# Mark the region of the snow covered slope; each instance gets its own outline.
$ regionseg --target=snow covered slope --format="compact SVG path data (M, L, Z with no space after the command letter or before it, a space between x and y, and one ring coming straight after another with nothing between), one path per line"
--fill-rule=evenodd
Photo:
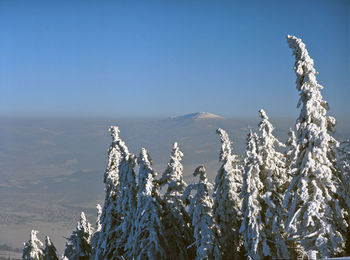
M212 120L222 120L226 118L211 113L205 112L195 112L197 113L192 113L179 116L171 117L165 120L166 122L170 123L174 123L177 125L189 125L195 123L207 121Z

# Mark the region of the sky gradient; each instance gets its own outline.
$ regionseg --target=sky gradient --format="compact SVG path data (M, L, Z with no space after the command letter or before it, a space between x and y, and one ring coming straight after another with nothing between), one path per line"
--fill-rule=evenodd
M297 108L298 94L295 86L294 59L286 41L286 34L292 34L303 39L315 64L319 83L324 86L323 95L330 105L332 115L343 117L349 114L350 86L350 71L349 67L350 53L350 14L349 1L142 1L31 1L1 0L0 8L0 116L159 116L178 115L200 111L205 111L225 116L256 116L258 109L264 108L270 116L293 116L299 113Z

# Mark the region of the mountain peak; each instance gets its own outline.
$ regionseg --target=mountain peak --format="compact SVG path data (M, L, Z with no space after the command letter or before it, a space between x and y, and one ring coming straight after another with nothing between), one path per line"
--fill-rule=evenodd
M205 112L195 112L197 113L193 113L180 116L173 117L170 119L174 119L177 121L196 121L208 119L223 119L223 117L211 113Z
M202 119L215 119L213 118L219 119L221 118L222 120L223 117L210 113L206 112L196 112L198 113L194 113L186 115L184 116L188 116L195 120Z

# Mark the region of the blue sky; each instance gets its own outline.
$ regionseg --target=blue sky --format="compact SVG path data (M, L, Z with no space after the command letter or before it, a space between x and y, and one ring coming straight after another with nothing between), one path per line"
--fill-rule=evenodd
M264 108L270 116L293 116L298 114L296 107L298 99L293 68L294 60L285 38L288 33L303 38L319 72L318 82L325 87L322 93L331 106L331 114L340 117L349 114L350 86L350 46L349 42L350 28L350 14L349 1L154 1L32 1L0 0L0 115L13 116L156 116L179 115L199 111L205 111L225 116L256 116L258 109Z

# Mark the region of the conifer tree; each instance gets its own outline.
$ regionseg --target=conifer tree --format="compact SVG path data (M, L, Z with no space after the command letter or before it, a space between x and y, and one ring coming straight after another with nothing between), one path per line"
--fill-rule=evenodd
M269 250L264 250L264 256L270 256L274 259L288 259L288 249L285 243L284 232L283 217L285 213L282 207L282 201L288 179L285 168L285 160L284 155L276 150L275 147L284 147L284 144L278 141L276 137L272 134L274 128L269 121L265 111L261 109L259 112L261 119L259 126L259 137L257 151L261 159L259 176L263 184L262 205L261 216L263 217L262 222L264 228L264 232L267 236L266 241Z
M167 168L158 182L158 184L162 186L167 185L167 189L163 197L164 204L163 207L164 209L163 224L165 231L165 235L168 241L169 246L168 255L169 259L193 259L195 253L193 249L188 247L194 240L190 217L189 217L182 199L182 195L187 185L183 179L183 167L181 162L183 154L180 150L177 142L175 141Z
M293 166L296 160L297 145L296 141L297 141L295 134L295 131L290 128L290 130L288 133L288 138L285 144L286 145L285 156L285 167L288 180L284 186L283 184L283 191L284 189L283 196L285 194L289 186L293 176ZM285 241L288 247L290 256L296 256L301 259L306 258L307 258L307 254L305 253L301 247L299 242L293 239L286 239ZM283 220L284 226L287 221L288 216L287 215L287 210L285 210L285 214L283 216ZM287 233L283 236L287 237ZM283 200L282 202L282 208L283 206Z
M23 253L22 258L26 260L42 260L43 258L43 252L42 250L43 244L37 237L37 233L38 235L39 231L33 230L31 232L30 238L24 245Z
M242 210L243 218L240 232L243 236L245 249L246 249L248 259L261 259L265 256L271 255L270 249L267 243L267 236L264 231L262 211L262 198L264 186L260 178L260 172L261 158L257 152L257 148L258 136L250 131L247 140L247 145L242 190L241 196L243 200L242 203Z
M96 231L100 231L102 227L101 222L102 208L100 204L97 204L96 207L97 211L97 215L95 229Z
M97 217L95 227L95 231L92 237L91 242L92 252L92 256L95 256L96 252L97 242L98 244L100 234L102 227L101 222L102 208L100 204L98 204L96 205L97 213Z
M125 258L129 258L126 251L125 252L127 246L129 234L132 232L133 224L133 217L135 213L137 204L137 191L136 178L134 170L136 163L136 158L134 154L128 153L126 145L124 150L126 155L120 163L119 169L120 183L119 194L116 201L116 208L121 217L121 222L119 226L115 229L117 236L116 240L111 240L110 251L109 249L108 257L116 258L122 256Z
M71 235L68 239L66 243L66 248L64 254L64 256L68 258L69 260L82 259L89 259L91 254L91 247L90 242L93 232L93 230L90 224L87 220L83 211L81 214L80 220L78 221L76 229Z
M196 260L207 259L214 259L218 260L221 259L221 253L219 243L217 236L217 227L214 220L212 206L213 208L213 202L208 192L213 189L213 185L207 180L205 168L204 166L198 166L193 175L195 176L199 175L199 184L192 184L187 187L183 195L184 200L189 202L189 213L192 219L192 224L194 228L194 236L195 240L194 244L196 248ZM195 197L189 198L192 190L196 190Z
M295 133L291 128L290 131L288 133L288 138L285 144L286 148L285 155L285 167L287 175L288 180L287 184L288 182L287 189L289 185L292 178L293 173L291 172L292 168L292 166L296 160L296 152L297 148L296 143L297 140L296 139Z
M320 91L323 87L317 83L313 60L310 58L304 43L298 38L294 36L288 36L287 41L296 59L294 68L297 76L297 88L300 92L300 100L297 106L302 106L300 115L296 124L297 145L296 160L293 166L293 178L285 195L283 204L288 211L288 216L286 230L290 238L294 238L311 259L335 256L344 251L344 238L342 234L346 227L343 213L340 208L337 194L337 186L339 182L336 171L335 147L338 143L329 133L335 125L335 118L325 115L329 108L327 102L323 100Z
M341 142L337 150L337 161L339 165L340 171L341 180L341 184L338 191L342 200L342 207L345 211L345 216L347 223L350 223L350 188L349 190L350 184L350 139L345 141ZM347 226L348 230L345 237L346 241L346 255L350 255L350 225Z
M338 161L340 165L341 175L341 184L342 182L341 190L341 194L343 198L347 208L347 210L350 215L350 188L349 190L350 184L350 140L346 140L346 141L340 143L340 144L337 150L338 154Z
M219 128L216 133L220 136L221 142L220 161L222 165L219 170L215 180L214 195L215 198L213 207L215 219L219 229L220 243L224 259L230 259L234 258L237 259L243 256L242 239L239 232L238 232L240 228L242 219L241 208L241 200L240 195L242 187L242 168L239 164L238 156L231 153L231 142L228 135L224 130Z
M127 246L131 251L130 258L139 259L167 259L166 250L165 237L161 222L161 207L153 196L155 172L151 169L151 159L147 151L143 148L138 159L139 168L138 181L137 206L134 221L134 223L128 246Z
M120 142L123 147L123 142L119 136L119 128L115 126L111 126L109 130L112 136L112 143L109 148L108 155L108 164L104 175L105 191L105 199L104 204L100 218L101 226L101 230L97 232L95 237L96 241L94 246L94 252L96 259L103 257L107 254L108 248L110 242L113 238L113 232L118 225L119 225L121 221L121 217L116 210L116 202L118 194L119 180L119 165L122 158L122 154L120 148Z
M46 236L45 241L44 257L42 258L45 260L58 260L56 249L51 240L48 236Z
M109 160L105 175L106 193L104 206L101 217L101 230L99 234L99 240L96 247L95 258L113 258L124 257L126 244L132 227L132 217L135 212L136 206L136 182L134 169L136 162L136 158L133 154L129 153L128 149L124 142L119 138L119 128L113 125L110 129L113 140L109 150Z

